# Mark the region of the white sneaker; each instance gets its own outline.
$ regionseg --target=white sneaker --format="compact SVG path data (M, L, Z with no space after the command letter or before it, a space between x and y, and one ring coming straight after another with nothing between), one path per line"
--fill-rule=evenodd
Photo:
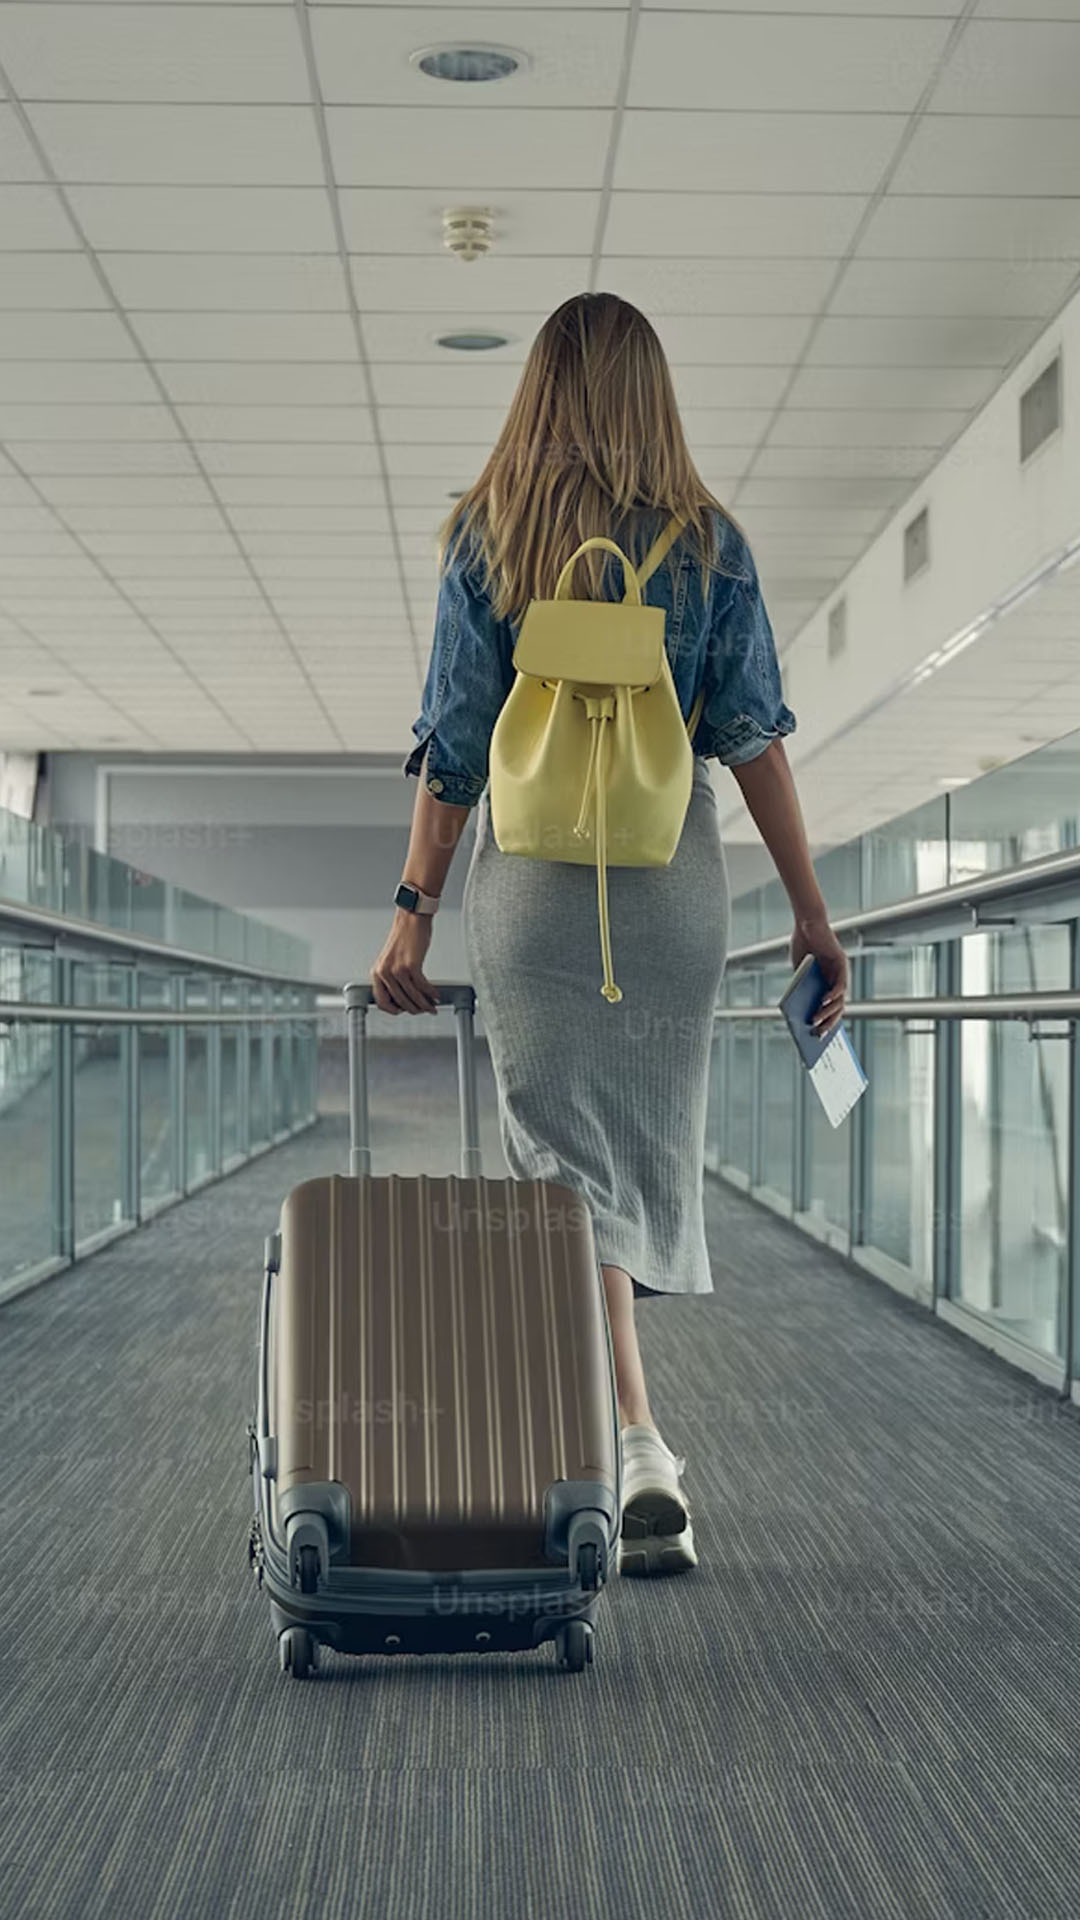
M617 1557L617 1572L626 1575L646 1575L683 1571L697 1564L688 1505L678 1482L687 1464L669 1448L655 1429L635 1424L621 1429L623 1469L621 1534Z

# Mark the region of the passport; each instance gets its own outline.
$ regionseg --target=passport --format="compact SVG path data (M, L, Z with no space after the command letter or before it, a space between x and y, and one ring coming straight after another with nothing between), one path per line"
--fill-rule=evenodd
M843 1020L825 1039L815 1034L810 1023L814 1013L828 990L828 982L816 957L810 953L804 957L778 1003L815 1091L831 1125L837 1128L865 1091L869 1081L855 1053Z

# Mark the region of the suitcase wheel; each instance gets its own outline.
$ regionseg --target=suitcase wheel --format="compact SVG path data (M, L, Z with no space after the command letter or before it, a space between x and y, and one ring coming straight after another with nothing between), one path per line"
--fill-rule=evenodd
M284 1630L278 1641L279 1660L282 1671L296 1678L303 1678L318 1668L317 1644L305 1628L293 1626Z
M575 1620L568 1623L555 1638L557 1664L560 1669L567 1671L582 1671L594 1660L594 1628L589 1621Z

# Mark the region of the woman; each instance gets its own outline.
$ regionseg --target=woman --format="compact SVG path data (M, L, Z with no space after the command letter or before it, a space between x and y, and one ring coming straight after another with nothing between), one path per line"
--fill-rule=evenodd
M588 1199L605 1284L622 1428L624 1492L620 1571L677 1571L697 1562L682 1476L685 1464L660 1437L650 1407L635 1327L635 1299L712 1292L703 1218L703 1153L711 1036L728 947L729 887L708 758L732 768L793 903L792 965L814 952L831 984L815 1021L821 1033L839 1023L847 990L847 960L828 924L781 738L797 725L782 697L774 639L743 530L701 483L685 443L666 358L654 329L637 309L612 294L580 294L556 309L535 338L499 439L478 481L462 496L442 529L436 631L407 774L427 773L418 787L404 881L420 890L419 911L400 907L371 976L376 1004L387 1013L434 1011L438 995L423 973L435 905L470 809L478 804L477 829L462 902L466 953L483 1012L498 1093L501 1141L512 1177L556 1180ZM666 612L665 643L685 721L702 686L690 804L676 854L668 868L608 868L610 932L624 1004L613 1007L597 990L595 867L501 854L492 835L486 786L490 734L515 677L511 654L530 598L551 598L562 565L584 538L607 533L638 566L674 511L688 522L642 594ZM580 597L623 598L622 567L601 548L578 558L569 590Z

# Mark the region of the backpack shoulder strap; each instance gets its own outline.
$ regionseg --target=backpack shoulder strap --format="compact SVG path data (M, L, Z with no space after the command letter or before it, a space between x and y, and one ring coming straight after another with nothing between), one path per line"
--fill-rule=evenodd
M637 571L638 585L643 586L662 561L685 524L685 518L679 515L674 515L652 546Z

